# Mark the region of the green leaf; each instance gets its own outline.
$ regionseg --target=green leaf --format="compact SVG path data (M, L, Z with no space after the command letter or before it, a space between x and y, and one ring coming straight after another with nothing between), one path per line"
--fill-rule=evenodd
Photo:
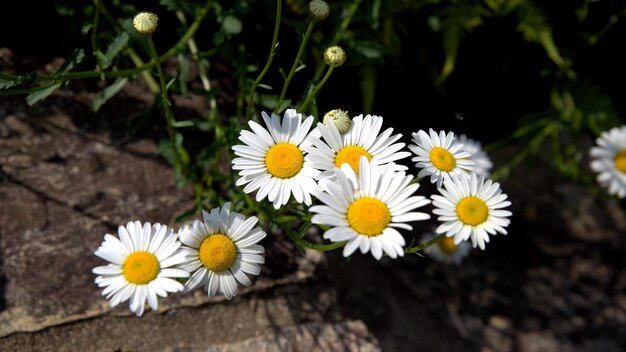
M175 76L174 78L171 79L166 85L166 91L170 89L169 88L176 80Z
M127 44L129 39L129 36L127 32L122 32L109 44L106 51L105 56L109 64L101 68L106 68L112 63L114 59L119 53Z
M81 28L81 32L83 35L87 35L92 28L92 24L90 23L85 25Z
M534 6L531 2L525 1L521 1L515 9L517 13L519 22L518 29L523 35L526 41L533 42L541 44L549 58L559 67L563 67L565 63L563 59L560 55L553 39L551 28L547 22L543 13L540 9Z
M0 89L5 89L10 88L14 86L15 86L15 81L12 81L0 79Z
M296 68L294 72L297 72L305 68L307 66L304 64L299 65L297 68Z
M110 63L107 58L102 52L98 50L99 51L94 52L94 55L97 62L98 67L102 68L103 69L107 68L110 64Z
M79 64L83 60L84 56L84 49L75 49L68 59L55 71L54 76L59 77L65 74Z
M243 26L241 21L237 18L233 16L228 15L223 18L222 23L222 27L225 33L230 35L237 34L241 32Z
M48 88L33 92L29 94L26 98L27 103L30 107L31 106L40 101L44 99L54 92L56 90L60 88L63 83L64 82L60 82L49 87Z
M119 92L124 86L128 82L128 78L124 77L118 77L114 83L105 88L100 92L96 96L93 101L92 107L94 111L98 111L102 106L107 101Z
M184 120L182 121L177 121L172 124L174 128L175 127L178 128L185 127L189 127L194 125L194 122L189 120Z
M178 79L179 87L180 91L183 96L188 96L188 85L189 65L189 61L188 56L180 52L177 57L178 65Z
M272 87L266 84L259 83L258 86L259 87L265 89L270 90L274 89Z

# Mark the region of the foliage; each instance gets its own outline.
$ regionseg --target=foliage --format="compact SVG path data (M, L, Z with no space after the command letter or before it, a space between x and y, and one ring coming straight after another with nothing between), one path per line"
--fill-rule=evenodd
M330 17L318 24L306 17L306 1L299 0L271 2L247 0L227 1L198 1L164 0L148 6L159 15L160 25L154 37L160 55L156 61L145 38L132 31L131 17L141 9L139 3L98 0L79 9L68 1L55 4L58 15L80 22L72 42L81 44L53 74L25 73L0 75L0 95L25 94L29 106L38 103L54 92L81 78L106 81L106 87L96 93L92 107L95 112L110 103L129 81L143 79L155 94L164 93L159 106L166 117L170 139L161 140L158 151L175 169L177 186L193 185L196 207L185 212L178 220L183 221L209 206L227 201L258 214L261 220L283 229L301 250L306 242L302 238L308 229L306 220L297 231L288 225L292 215L252 201L248 195L236 191L235 176L223 167L233 157L230 148L249 118L258 120L261 111L281 112L290 107L306 107L305 111L318 117L334 107L332 95L350 91L342 97L353 108L368 114L387 105L400 104L407 110L420 112L419 101L396 101L392 85L385 83L387 73L394 69L409 77L404 87L428 87L428 92L456 107L451 93L468 69L462 62L478 62L472 56L492 38L488 30L499 24L507 31L505 40L518 40L517 46L531 65L530 74L543 79L545 95L533 95L535 110L517 110L508 122L489 151L515 142L520 148L517 154L494 174L495 179L505 177L513 167L539 153L546 142L550 143L555 167L564 174L589 185L593 182L579 167L583 156L574 142L564 145L564 140L598 134L621 123L611 98L599 82L577 72L589 68L577 62L591 56L624 15L626 5L609 1L581 1L558 5L529 0L467 0L381 1L344 0L332 2ZM170 112L168 94L198 95L204 98L210 111L207 115L184 120ZM348 63L332 77L321 56L324 48L339 43L348 53ZM160 85L155 78L155 68L166 62L176 66L176 75L161 78L170 83ZM184 135L204 134L206 143L198 150L191 151ZM217 96L224 88L216 80L236 85L236 96L218 101ZM196 67L203 88L192 88L189 81L191 66ZM482 67L485 76L497 76L497 67ZM213 64L226 65L227 75L212 69ZM495 61L520 60L503 54ZM487 45L495 51L504 42L492 42ZM481 104L495 104L495 98L485 97ZM307 213L295 204L292 210L299 214ZM89 37L92 45L91 52L87 52ZM575 33L572 28L583 28Z

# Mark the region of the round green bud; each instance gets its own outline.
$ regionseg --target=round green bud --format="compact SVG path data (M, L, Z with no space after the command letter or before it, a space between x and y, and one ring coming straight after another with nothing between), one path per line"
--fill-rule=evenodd
M333 46L328 48L324 52L324 60L326 64L333 67L337 67L342 65L346 60L346 55L345 50L338 46Z
M157 28L158 20L157 15L152 13L146 12L141 12L134 17L133 22L133 26L135 30L139 33L143 35L149 35L155 32Z
M329 14L329 5L325 1L319 0L314 0L309 3L308 12L311 18L316 21L321 21L327 18Z
M323 123L327 126L331 123L334 123L340 133L345 133L349 128L351 124L351 119L347 111L339 109L336 109L329 111L325 114L323 119Z

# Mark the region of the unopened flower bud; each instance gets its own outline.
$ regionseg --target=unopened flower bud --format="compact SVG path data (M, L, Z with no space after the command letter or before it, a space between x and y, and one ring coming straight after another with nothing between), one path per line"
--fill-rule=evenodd
M338 46L333 46L328 48L324 52L324 60L326 64L333 67L337 67L342 65L346 60L346 55L345 50Z
M325 1L319 0L314 0L309 3L308 9L309 7L309 16L316 21L321 21L327 18L329 14L329 5Z
M157 15L152 13L146 12L141 12L134 17L133 22L133 26L136 31L141 34L145 35L149 35L155 32L157 28L158 19Z
M351 124L351 119L347 111L339 109L336 109L329 111L325 114L323 119L323 123L328 126L330 123L334 123L340 133L345 133L349 128Z

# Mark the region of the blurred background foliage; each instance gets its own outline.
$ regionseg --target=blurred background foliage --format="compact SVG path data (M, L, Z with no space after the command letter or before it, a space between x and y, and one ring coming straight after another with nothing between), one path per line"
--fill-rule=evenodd
M515 164L531 159L548 144L554 166L565 175L592 186L594 177L580 166L588 152L575 142L582 136L595 136L606 129L623 124L626 102L623 98L626 55L622 48L626 25L626 2L614 0L535 1L531 0L342 0L329 2L331 13L327 19L317 23L286 97L289 106L298 106L326 71L322 56L324 48L337 43L346 49L348 61L337 69L306 112L321 117L325 111L341 107L354 115L370 113L385 116L385 125L403 133L407 143L411 133L423 128L446 129L482 141L490 151L513 143L518 149L514 156L494 173L496 179L504 178ZM224 184L223 190L233 190L234 176L216 170L244 125L250 86L266 63L274 28L276 1L243 0L229 1L131 1L109 0L80 3L68 0L41 3L27 1L13 2L1 21L2 45L14 51L15 56L68 57L65 66L57 69L57 78L67 72L119 70L138 67L151 60L146 42L131 29L131 18L139 11L151 11L159 15L159 28L153 37L160 54L172 47L169 94L202 95L210 109L209 116L197 117L177 116L175 149L168 140L162 143L161 152L176 167L179 185L194 183L199 209L207 198L238 196L214 190L214 182ZM255 92L253 116L275 109L285 76L289 70L309 22L306 0L287 0L283 2L278 45L270 69ZM146 71L122 77L106 78L107 86L97 95L92 108L97 111L130 80L143 79L154 93L159 91L155 76ZM2 76L0 94L35 86L40 79L21 71L19 79ZM35 104L52 91L71 84L71 80L48 80L51 89L29 94L28 103ZM175 46L204 8L208 13L190 40ZM189 83L189 71L199 72L201 84ZM192 141L200 136L202 143L195 148ZM97 6L101 6L97 23L94 19ZM177 149L182 157L177 162L173 155ZM164 120L155 118L152 122L161 124Z

